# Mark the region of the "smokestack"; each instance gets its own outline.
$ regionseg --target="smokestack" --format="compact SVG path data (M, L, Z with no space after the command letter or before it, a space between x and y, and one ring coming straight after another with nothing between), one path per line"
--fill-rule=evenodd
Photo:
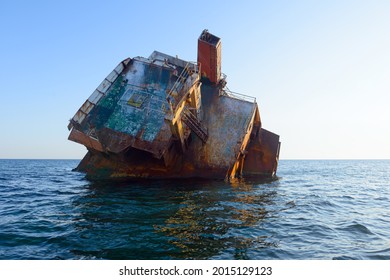
M201 74L202 78L207 79L213 84L217 84L221 77L221 39L210 33L209 33L207 29L204 29L198 40L198 63L201 67Z

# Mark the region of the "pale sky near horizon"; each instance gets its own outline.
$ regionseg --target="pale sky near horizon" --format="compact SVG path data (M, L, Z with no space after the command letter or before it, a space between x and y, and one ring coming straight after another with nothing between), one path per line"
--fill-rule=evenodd
M120 61L128 57L147 56L155 49L191 61L196 61L197 38L204 28L222 39L222 70L227 76L229 90L256 97L260 109L263 127L281 136L281 159L390 159L390 1L194 1L9 1L0 1L0 84L0 158L82 158L87 151L83 146L68 140L67 122L99 84Z

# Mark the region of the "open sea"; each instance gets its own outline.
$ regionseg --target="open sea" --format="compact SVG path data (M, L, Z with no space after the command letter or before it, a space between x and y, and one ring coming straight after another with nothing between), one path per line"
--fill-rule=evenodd
M280 160L277 180L265 182L228 182L201 180L130 182L92 182L85 179L83 174L71 171L78 165L79 160L0 160L0 259L159 259L306 259L390 259L390 160Z

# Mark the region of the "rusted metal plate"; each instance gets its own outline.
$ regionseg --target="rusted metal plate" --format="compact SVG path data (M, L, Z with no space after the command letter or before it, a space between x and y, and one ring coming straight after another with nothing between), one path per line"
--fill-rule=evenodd
M70 140L82 144L91 149L93 149L97 151L103 152L104 150L102 146L98 140L93 138L93 137L88 136L74 128L73 128L68 138Z
M248 148L248 152L245 158L243 173L243 177L256 177L270 175L275 175L277 168L279 156L280 147L279 136L269 131L262 128L257 135L255 139L249 144Z
M217 87L206 85L202 85L202 106L204 114L203 119L203 123L208 129L208 139L206 144L196 141L192 143L193 147L188 152L188 157L192 158L198 168L219 167L223 167L226 171L233 166L243 143L244 138L254 113L254 109L257 105L253 103L225 96L219 96Z

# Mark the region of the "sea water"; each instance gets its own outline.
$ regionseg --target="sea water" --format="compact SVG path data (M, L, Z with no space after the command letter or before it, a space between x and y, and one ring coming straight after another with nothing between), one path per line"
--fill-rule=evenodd
M0 160L0 259L226 259L390 259L390 160L280 160L277 181L247 181L227 182L215 180L198 180L122 182L92 182L85 179L84 175L71 170L78 164L78 160Z

